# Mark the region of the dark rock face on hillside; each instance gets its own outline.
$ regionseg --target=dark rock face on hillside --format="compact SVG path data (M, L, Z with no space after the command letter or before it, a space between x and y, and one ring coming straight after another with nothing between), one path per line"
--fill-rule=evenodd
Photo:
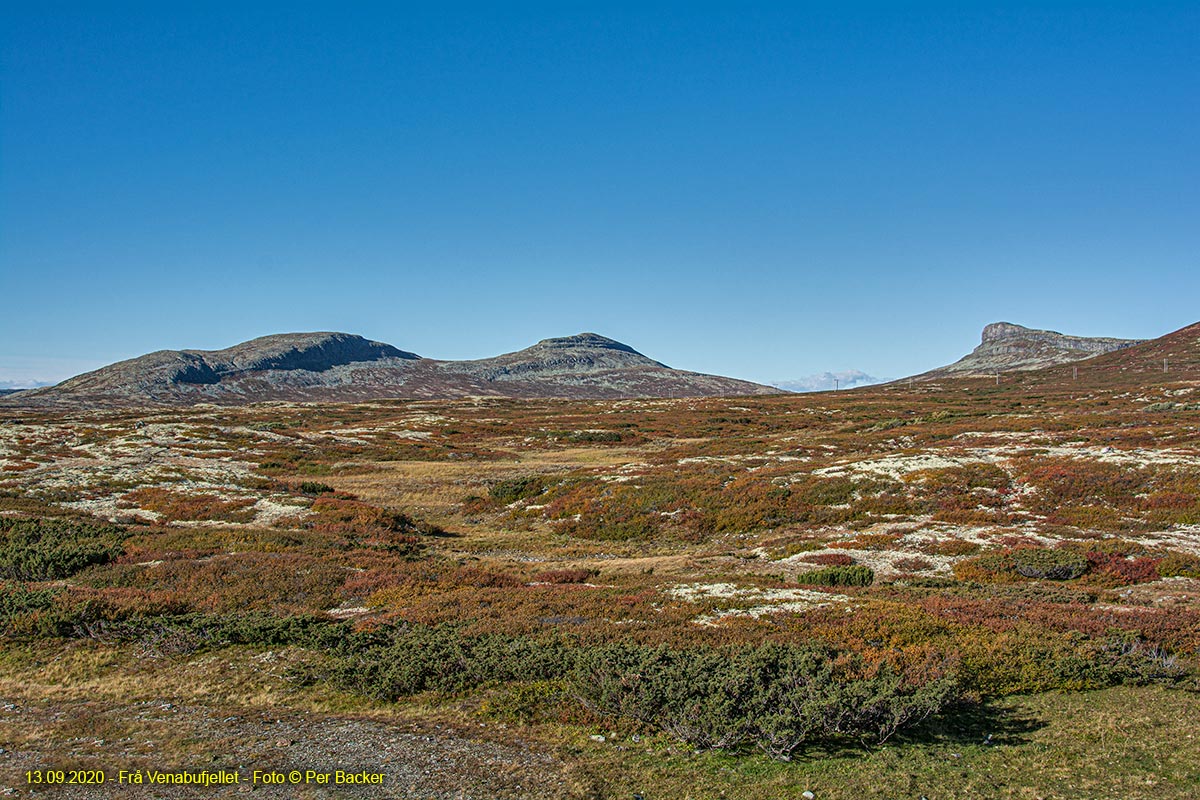
M923 374L920 378L965 377L991 375L1000 372L1034 370L1078 361L1138 344L1142 340L1131 340L1103 337L1077 337L1052 331L1032 329L1006 322L988 324L983 330L981 344L965 357L954 363Z
M270 335L218 351L158 351L72 378L56 386L20 393L20 405L88 405L125 406L141 404L241 403L270 400L339 402L392 398L450 398L471 396L596 398L675 397L774 393L778 390L749 382L669 368L624 344L593 333L544 340L525 350L476 361L443 361L431 359L343 332ZM0 402L17 403L16 397Z
M387 365L400 368L405 362L419 360L419 356L358 336L339 333L307 333L267 336L217 351L159 351L108 366L70 379L56 386L30 392L27 399L39 401L90 398L170 403L181 401L197 402L230 394L252 394L255 388L303 386L345 382L348 373L369 365Z

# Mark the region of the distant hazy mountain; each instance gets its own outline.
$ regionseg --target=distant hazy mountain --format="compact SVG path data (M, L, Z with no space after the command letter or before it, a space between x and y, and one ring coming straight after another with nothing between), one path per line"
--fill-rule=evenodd
M1103 337L1081 337L1067 335L1053 331L1032 329L1006 322L988 324L983 330L980 345L969 354L953 364L933 370L916 377L923 378L962 377L990 375L1000 372L1034 370L1078 361L1138 344L1143 340L1131 340Z
M306 401L351 401L396 398L451 398L471 396L596 398L687 397L775 393L771 387L740 380L673 369L651 359L624 344L593 333L544 340L522 351L474 361L446 361L427 358L352 334L323 332L286 334L263 337L222 350L158 351L80 375L52 387L21 392L4 403L63 405L111 405L221 403L243 403L267 400Z
M42 387L52 385L48 382L42 381L12 380L0 380L0 391L15 391Z
M772 385L785 391L803 393L844 389L880 383L880 379L858 370L849 370L838 372L826 372L814 374L796 379L773 382Z

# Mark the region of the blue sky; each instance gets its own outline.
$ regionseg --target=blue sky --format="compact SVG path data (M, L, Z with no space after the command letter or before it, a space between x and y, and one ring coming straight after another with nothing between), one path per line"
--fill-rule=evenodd
M6 4L0 18L0 380L58 379L85 368L161 348L218 348L259 335L292 330L346 330L436 358L473 358L518 349L540 338L590 330L618 338L671 365L765 381L845 368L898 377L952 361L975 345L982 325L1000 319L1082 335L1155 336L1200 320L1200 6L1195 3L463 4L211 4Z

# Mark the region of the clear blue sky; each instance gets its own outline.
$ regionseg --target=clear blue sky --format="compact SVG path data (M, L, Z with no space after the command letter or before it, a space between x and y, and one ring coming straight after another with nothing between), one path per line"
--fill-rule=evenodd
M257 335L294 330L346 330L436 358L476 358L521 348L541 338L590 330L618 338L671 365L765 381L848 368L894 377L950 362L974 346L983 324L1001 319L1083 335L1156 336L1200 319L1200 3L578 4L248 4L5 3L0 19L0 379L51 378L159 348L219 348Z

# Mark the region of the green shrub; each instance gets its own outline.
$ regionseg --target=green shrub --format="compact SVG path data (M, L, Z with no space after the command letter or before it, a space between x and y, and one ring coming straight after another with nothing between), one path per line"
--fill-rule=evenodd
M545 488L545 480L541 476L533 475L500 481L490 486L489 495L492 500L505 505L541 494Z
M882 741L905 725L932 714L957 696L957 684L945 659L935 655L916 665L885 662L868 666L860 657L813 646L770 643L754 647L677 649L622 643L591 647L566 642L496 634L466 636L448 627L416 627L396 634L386 643L363 647L350 636L329 674L337 686L386 701L426 691L456 693L496 683L518 682L524 686L502 691L487 703L486 713L502 718L536 719L546 705L560 705L573 697L593 712L652 725L697 747L734 749L755 745L777 758L786 759L802 747L848 737Z
M1013 569L1020 575L1029 578L1057 580L1068 580L1080 577L1088 570L1088 561L1082 554L1067 551L1036 548L1014 550L1012 554Z
M82 604L74 602L64 588L31 589L18 582L0 581L0 634L7 638L33 637L37 638L66 636L71 634L75 625L89 610Z
M19 615L34 611L45 611L52 607L56 598L62 594L63 590L58 588L36 589L31 589L19 583L4 581L0 581L0 621L6 622Z
M571 665L570 654L561 642L542 643L531 639L497 634L468 637L449 626L439 627L418 627L399 633L386 645L359 649L340 659L330 676L337 685L373 698L389 700L426 691L453 693L500 681L528 681L547 680L566 675Z
M487 718L508 722L525 723L551 720L570 716L570 708L573 704L568 685L564 680L541 680L505 685L481 702L480 713Z
M1068 550L1029 547L992 551L956 563L952 569L959 580L984 582L997 581L1010 581L1019 577L1054 580L1070 580L1082 576L1088 569L1088 560L1084 554Z
M68 577L91 565L108 563L123 552L122 544L127 537L126 531L121 527L82 522L55 520L21 520L0 518L0 577L31 581L54 580Z
M573 433L568 437L568 441L577 442L617 443L622 441L623 437L619 432L611 431L582 431Z
M1186 553L1172 552L1163 557L1157 564L1157 572L1162 577L1179 577L1200 578L1200 557Z
M704 647L685 650L620 644L582 652L573 677L576 691L587 707L601 714L634 719L650 724L702 749L735 749L754 745L777 759L787 760L804 747L850 738L884 741L897 730L935 712L957 696L957 684L943 662L933 661L912 672L889 662L869 670L859 658L812 646L771 643L731 651Z
M804 487L800 493L800 497L803 502L816 506L831 506L844 505L852 502L855 497L855 484L851 479L839 477L823 479Z
M1138 640L1136 636L1122 631L1113 631L1107 636L1091 637L1077 632L1065 637L1049 637L1037 634L1037 629L1022 626L1016 630L999 635L967 641L963 652L962 679L966 687L985 696L998 696L1054 691L1084 691L1122 684L1172 683L1183 677L1184 671L1173 656L1162 648Z
M872 569L863 565L836 566L835 565L797 575L797 582L803 585L842 586L867 586L872 584L874 580L874 573Z

